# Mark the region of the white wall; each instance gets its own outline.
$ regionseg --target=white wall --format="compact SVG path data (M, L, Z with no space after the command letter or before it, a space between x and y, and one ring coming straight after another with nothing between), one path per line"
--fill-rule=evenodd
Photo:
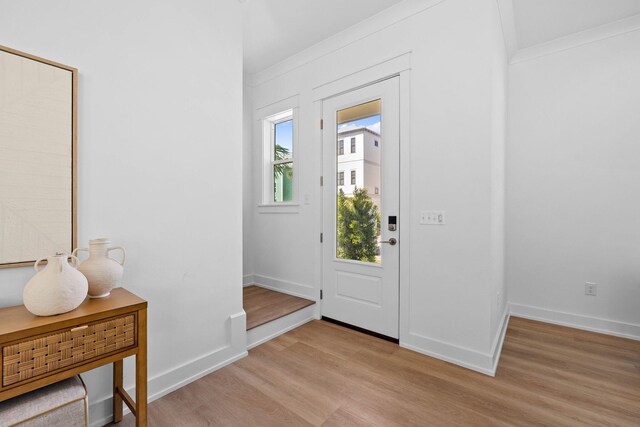
M254 240L253 226L254 222L253 217L255 209L253 181L256 175L260 175L260 172L254 175L253 164L253 122L252 93L250 85L243 85L243 143L242 147L243 159L243 172L242 183L243 207L243 284L249 284L253 282L254 255L253 238ZM242 80L246 80L245 76Z
M413 1L409 0L304 52L253 76L253 108L257 109L295 95L300 99L300 137L296 148L299 170L301 199L308 195L310 202L288 213L270 214L257 207L261 183L255 178L252 223L253 265L244 269L253 273L257 281L316 298L320 287L320 205L321 145L318 141L319 108L313 100L314 89L410 52L410 93L402 94L410 103L410 127L401 144L409 153L410 181L404 183L401 197L410 202L410 213L401 219L411 225L411 235L401 243L410 254L405 263L409 273L402 285L406 304L400 335L403 345L486 372L492 372L500 322L506 296L498 305L496 292L504 289L503 260L503 177L504 117L506 65L495 0ZM420 210L445 210L447 215L447 226L419 226ZM260 141L253 140L253 152L260 153ZM254 159L254 170L261 170L258 154Z
M492 268L492 276L491 283L493 284L491 304L491 335L494 339L491 350L494 358L494 365L498 362L508 318L508 284L506 276L506 165L507 128L508 76L508 48L505 42L505 35L508 23L502 21L499 11L494 11L490 17L493 21L491 37L491 42L495 48L494 53L491 57L492 65L492 79L491 126L492 142L490 154L491 158L491 198Z
M508 174L508 281L515 312L531 316L640 338L640 161L640 78L640 31L636 31L515 64L510 67ZM598 282L597 297L585 296L585 282Z
M90 238L108 236L128 249L124 286L149 301L149 396L154 399L164 391L245 351L232 328L229 315L240 314L233 326L244 332L241 295L242 249L242 195L230 182L241 182L242 159L242 44L240 6L236 0L192 1L74 1L0 0L0 44L77 67L80 74L79 97L79 243L85 245ZM109 393L111 368L105 367L86 375L90 392L92 423L104 422L110 411ZM34 271L30 268L0 270L0 306L20 304L22 288ZM133 384L131 360L127 360L125 385Z

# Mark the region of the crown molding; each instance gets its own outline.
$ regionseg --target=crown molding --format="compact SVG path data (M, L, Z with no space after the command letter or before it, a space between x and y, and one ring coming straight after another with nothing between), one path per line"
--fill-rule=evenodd
M274 79L281 75L303 66L313 61L330 54L413 16L433 7L447 0L405 0L340 32L298 53L293 55L274 65L265 69L249 75L249 85L255 87Z
M526 48L518 50L512 58L509 64L513 65L560 52L585 45L640 30L640 13L614 22L576 33L560 38Z

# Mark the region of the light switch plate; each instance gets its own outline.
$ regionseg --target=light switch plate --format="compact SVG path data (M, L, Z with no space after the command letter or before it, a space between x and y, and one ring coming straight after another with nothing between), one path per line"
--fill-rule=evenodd
M420 224L425 225L445 225L445 211L420 211Z

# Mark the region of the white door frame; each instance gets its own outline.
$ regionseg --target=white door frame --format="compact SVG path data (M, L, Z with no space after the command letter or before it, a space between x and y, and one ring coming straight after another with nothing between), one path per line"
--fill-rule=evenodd
M411 51L395 57L339 79L314 87L312 93L317 126L314 142L319 147L320 159L323 158L323 136L319 124L322 117L322 100L372 84L395 76L399 76L400 94L400 186L399 192L400 200L400 208L399 215L403 220L398 239L403 242L400 249L399 288L399 336L400 346L409 339L410 299L410 281L411 223L418 218L411 213L410 162L411 132L410 121L411 93L410 89L411 75ZM318 243L316 250L317 265L315 274L316 280L315 286L317 295L318 307L316 311L316 318L321 319L321 308L320 292L323 282L322 270L323 264L323 256L322 243ZM322 231L323 225L322 187L318 186L315 194L320 201L316 223L318 237ZM316 172L318 177L322 175L322 162L318 162Z

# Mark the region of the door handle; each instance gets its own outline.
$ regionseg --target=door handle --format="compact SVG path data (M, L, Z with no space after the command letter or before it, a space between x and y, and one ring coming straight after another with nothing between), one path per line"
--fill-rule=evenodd
M379 243L386 243L391 245L392 246L396 245L397 244L397 240L394 238L390 238L390 239L386 241L382 241Z

